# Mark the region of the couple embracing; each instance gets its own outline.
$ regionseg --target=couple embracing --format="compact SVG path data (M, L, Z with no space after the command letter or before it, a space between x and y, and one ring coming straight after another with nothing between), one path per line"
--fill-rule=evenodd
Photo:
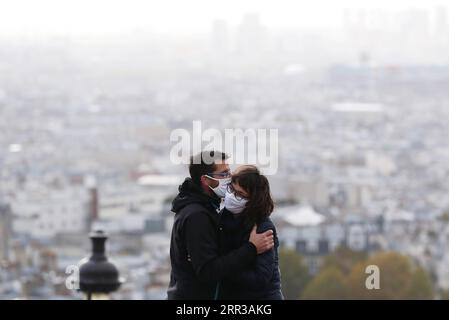
M255 166L245 165L239 167L231 174L225 153L214 151L204 151L190 158L189 171L190 175L179 187L179 193L173 201L172 210L175 214L171 238L170 252L171 266L170 284L167 293L169 299L180 300L204 299L237 300L278 300L282 298L278 251L279 244L276 229L269 217L274 207L267 178Z

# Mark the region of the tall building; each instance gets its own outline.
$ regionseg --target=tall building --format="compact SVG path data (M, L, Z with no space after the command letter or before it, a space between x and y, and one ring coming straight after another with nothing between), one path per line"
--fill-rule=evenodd
M12 214L10 206L4 203L0 203L0 261L7 260L9 259L9 241L12 233L11 226Z
M86 223L87 231L91 231L93 223L98 220L99 216L99 199L97 183L95 177L91 176L87 176L85 180L85 185L88 189L87 212L87 219Z
M402 28L402 34L409 36L407 40L419 43L427 39L430 31L430 21L429 12L425 9L408 9L403 12L400 20Z
M243 18L241 23L238 28L237 33L237 49L239 53L253 57L260 53L260 51L266 49L267 41L267 32L265 26L262 24L258 14L248 13Z
M230 36L228 24L225 20L218 19L213 22L212 26L211 43L214 54L226 54L230 49Z
M449 42L449 24L448 17L447 8L443 6L440 6L435 9L434 30L434 34L437 40L437 41L445 43Z

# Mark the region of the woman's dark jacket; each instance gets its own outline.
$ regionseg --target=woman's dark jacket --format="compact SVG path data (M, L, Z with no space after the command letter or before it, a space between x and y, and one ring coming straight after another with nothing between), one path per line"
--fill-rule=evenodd
M239 300L244 299L261 299L276 300L283 299L281 288L281 283L278 252L279 243L275 227L271 219L267 218L257 225L257 233L262 233L268 230L273 230L275 244L274 248L264 253L258 255L255 260L246 267L243 271L234 273L226 277L220 284L220 299L230 300L233 299ZM222 240L220 241L223 245L223 253L230 252L243 244L248 242L252 227L245 222L244 213L236 215L225 209L223 209L221 214Z

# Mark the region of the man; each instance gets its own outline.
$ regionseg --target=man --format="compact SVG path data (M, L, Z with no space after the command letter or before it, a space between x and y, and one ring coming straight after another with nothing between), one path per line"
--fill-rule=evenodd
M190 178L186 178L179 188L179 193L172 203L172 210L175 214L171 238L170 252L171 264L171 277L168 292L168 299L214 299L218 297L220 280L225 277L241 271L255 260L256 256L272 248L274 243L272 230L257 235L254 227L247 244L225 255L221 255L220 234L220 203L225 194L231 176L229 166L226 162L227 157L223 152L204 151L191 158L189 168Z

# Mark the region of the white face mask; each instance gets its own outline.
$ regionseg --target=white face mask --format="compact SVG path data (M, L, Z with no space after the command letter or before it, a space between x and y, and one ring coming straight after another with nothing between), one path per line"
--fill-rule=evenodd
M213 190L216 195L221 198L224 198L229 184L231 182L231 178L227 178L219 179L214 178L207 175L205 176L216 181L218 181L219 185L218 183L217 187L213 188L210 186L208 187L212 190Z
M245 208L248 201L249 200L240 197L236 197L235 193L230 192L226 192L224 202L224 207L231 212L235 214L238 214L242 212Z

